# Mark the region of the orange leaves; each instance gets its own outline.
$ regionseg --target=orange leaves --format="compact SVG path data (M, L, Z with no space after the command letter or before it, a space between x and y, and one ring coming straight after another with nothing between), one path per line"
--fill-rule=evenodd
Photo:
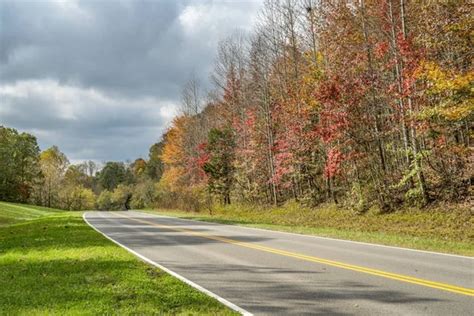
M171 128L164 134L165 143L161 157L164 163L170 165L178 165L182 163L184 159L185 155L184 142L184 136L186 132L186 124L189 120L189 118L185 116L179 116L174 119Z
M183 177L186 173L186 155L185 142L186 126L189 122L189 118L186 116L179 116L174 119L172 123L172 127L164 134L164 145L161 157L162 160L165 165L165 170L161 180L163 184L170 187L172 191L178 190Z

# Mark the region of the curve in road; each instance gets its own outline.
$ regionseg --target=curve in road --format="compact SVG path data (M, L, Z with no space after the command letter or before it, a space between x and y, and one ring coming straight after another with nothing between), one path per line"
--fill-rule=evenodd
M242 227L186 220L128 211L130 212L87 212L84 217L90 225L114 241L122 245L135 254L179 276L219 299L230 307L242 313L271 314L369 314L400 315L415 314L448 315L469 315L474 308L473 271L474 259L469 257L453 256L427 252L419 252L401 248L379 247L375 245L269 231L247 229Z

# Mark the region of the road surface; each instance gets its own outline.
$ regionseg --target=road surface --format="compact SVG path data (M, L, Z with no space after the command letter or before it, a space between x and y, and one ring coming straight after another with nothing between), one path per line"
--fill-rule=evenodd
M95 229L149 261L155 262L191 282L209 291L249 313L257 315L286 315L290 314L309 315L474 315L474 258L447 255L331 239L292 234L158 216L132 211L122 212L88 212L83 216Z

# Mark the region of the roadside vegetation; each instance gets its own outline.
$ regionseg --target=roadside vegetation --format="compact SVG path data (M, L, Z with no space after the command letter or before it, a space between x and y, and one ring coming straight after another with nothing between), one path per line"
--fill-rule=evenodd
M421 210L414 208L401 210L387 214L381 214L374 211L360 214L348 209L341 209L333 205L324 205L316 209L301 207L298 203L290 202L280 207L269 208L241 205L221 206L201 212L189 212L165 209L147 210L147 212L190 219L274 230L366 242L424 250L464 255L474 256L474 217L468 205L461 207L457 204L453 207L445 206Z
M210 75L215 84L209 99L194 78L183 87L182 110L163 136L161 157L164 172L159 182L160 198L158 202L162 207L192 210L206 209L211 203L280 206L290 201L298 201L302 206L317 209L328 203L337 204L343 213L346 208L354 210L353 214L368 212L375 208L387 214L401 209L428 209L434 205L466 203L472 198L474 179L472 122L474 118L474 71L469 32L472 27L470 4L466 0L437 2L395 1L295 1L265 1L256 27L250 35L235 34L222 41L217 49L215 66Z
M237 33L221 41L217 49L215 67L210 75L215 85L206 92L194 76L183 86L181 109L159 141L151 145L148 156L128 162L109 161L98 167L92 160L73 165L56 145L41 151L34 136L0 125L0 200L32 204L70 210L100 209L113 210L151 208L176 209L203 214L213 210L214 219L282 226L290 230L309 230L314 233L387 243L444 251L471 253L466 243L472 241L472 211L468 209L473 197L474 171L473 159L474 75L470 32L472 28L471 5L467 0L437 2L397 1L295 1L265 1L256 27L248 34ZM8 215L0 221L9 222Z
M0 314L11 315L126 315L130 314L213 315L230 315L235 314L215 300L203 294L164 272L142 262L89 227L82 219L82 212L68 212L25 205L16 205L0 202L0 215L8 214L10 225L6 225L4 220L0 230Z
M468 32L472 25L468 1L429 3L402 1L371 1L333 2L332 1L265 1L257 26L248 36L237 33L222 41L217 49L215 66L210 75L216 85L208 98L194 77L183 87L182 110L164 135L161 144L162 175L155 190L156 197L155 208L187 211L192 217L250 225L270 225L277 229L454 253L472 254L473 228L472 204L474 173L472 154L473 90L474 74Z
M0 202L0 227L19 223L30 220L37 219L41 218L41 217L53 215L65 211L61 210L55 209L37 206L28 205L24 204Z

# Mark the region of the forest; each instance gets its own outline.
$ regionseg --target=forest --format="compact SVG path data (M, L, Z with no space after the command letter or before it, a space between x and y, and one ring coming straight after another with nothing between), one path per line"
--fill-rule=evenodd
M14 129L0 126L0 200L5 201L26 203L68 210L88 210L92 209L109 210L121 210L135 208L151 207L155 201L154 183L159 180L162 170L162 166L157 145L151 146L148 161L140 158L130 163L109 161L100 166L91 160L78 164L71 164L65 154L55 145L41 152L34 135L26 133L20 133Z
M214 72L210 74L216 88L207 95L199 91L199 83L192 78L183 89L183 110L163 137L162 159L164 171L160 184L169 195L170 205L178 199L185 200L181 207L189 207L190 200L200 200L200 209L217 197L221 203L279 204L292 200L311 206L326 202L340 204L362 212L374 207L382 211L390 211L402 205L423 207L437 201L461 201L471 194L473 180L472 141L473 97L472 8L468 1L366 1L304 1L267 1L252 34L236 34L222 41L218 48Z
M176 208L195 211L212 209L214 205L242 204L255 205L280 205L290 201L309 207L329 203L363 212L375 208L385 213L404 206L425 207L434 203L467 201L472 195L474 176L472 144L474 108L473 28L472 6L468 0L444 1L367 0L349 1L266 1L251 33L237 32L218 44L213 72L209 74L214 88L205 90L194 74L183 87L181 109L160 141L150 147L149 156L129 163L105 162L101 169L92 161L75 165L55 146L40 152L35 136L0 126L0 200L29 203L72 210L99 208L103 210L153 207Z

